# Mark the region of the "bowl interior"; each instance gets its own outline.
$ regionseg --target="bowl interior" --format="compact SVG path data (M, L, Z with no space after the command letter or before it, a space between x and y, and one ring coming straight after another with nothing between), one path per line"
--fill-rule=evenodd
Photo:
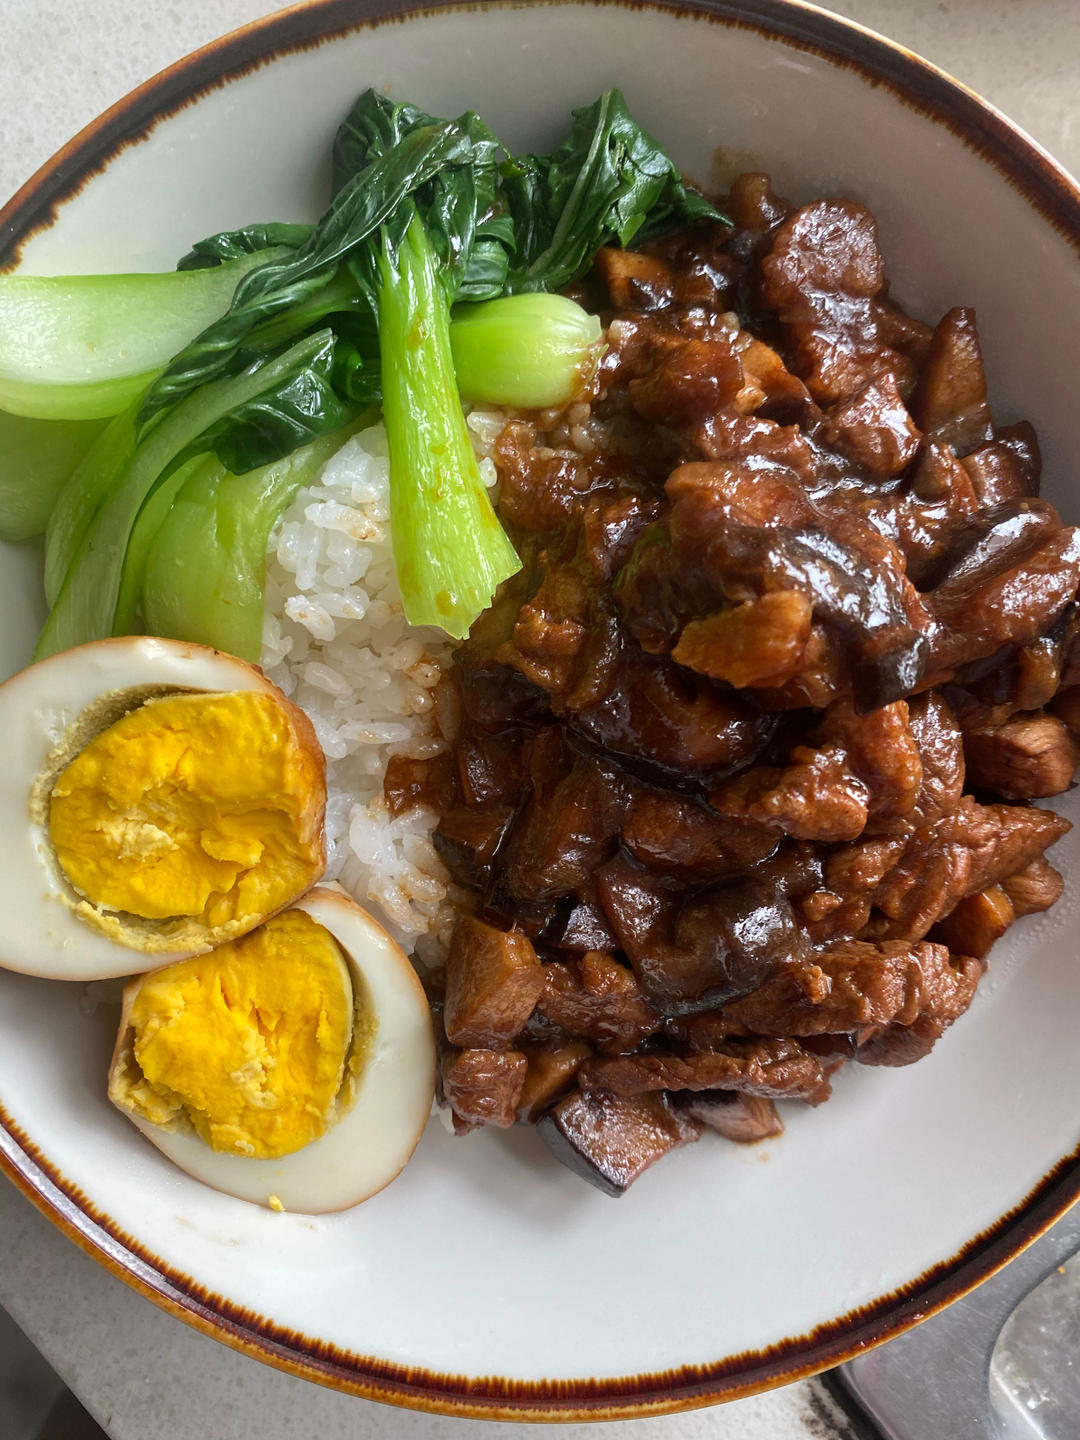
M788 1107L786 1136L751 1149L706 1141L669 1157L615 1206L558 1167L530 1131L452 1139L433 1121L411 1166L391 1188L355 1211L318 1219L265 1212L207 1190L170 1167L103 1099L111 1013L89 1010L83 991L0 973L0 1105L53 1167L163 1268L285 1334L286 1353L302 1358L307 1337L342 1351L449 1376L590 1379L699 1367L797 1338L912 1284L1018 1205L1080 1140L1075 923L1080 884L1050 914L1021 922L997 948L973 1008L926 1060L906 1070L842 1072L824 1110ZM745 168L765 169L791 199L843 194L866 202L877 216L894 296L928 321L956 303L977 308L998 421L1033 420L1043 445L1047 493L1068 516L1078 508L1072 480L1076 402L1066 381L1080 363L1080 272L1075 247L983 153L866 72L756 27L658 10L571 4L442 12L360 29L281 57L200 95L108 161L24 248L22 266L35 274L169 268L197 237L254 220L314 218L328 189L328 149L336 125L358 91L371 84L440 114L476 108L512 148L544 148L564 131L568 112L613 83L691 177L712 185ZM0 669L25 665L43 610L35 548L5 548L0 565ZM1078 842L1066 838L1053 858L1069 877L1080 873ZM1076 819L1078 804L1068 796L1054 806Z

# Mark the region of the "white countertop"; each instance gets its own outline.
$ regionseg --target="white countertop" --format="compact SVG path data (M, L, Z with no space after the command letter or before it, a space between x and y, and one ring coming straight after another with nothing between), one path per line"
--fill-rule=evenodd
M396 1411L320 1389L235 1354L158 1310L82 1254L0 1177L0 1300L114 1440L266 1440L404 1437L459 1437L532 1432L533 1427L456 1420ZM63 142L129 89L195 47L279 7L258 0L103 0L0 0L0 198L9 195ZM1080 105L1076 101L1075 62L1080 49L1080 3L1069 0L843 0L835 8L933 60L991 100L1075 172L1080 169ZM566 1440L614 1433L652 1440L842 1440L845 1428L818 1386L806 1383L716 1409L662 1419L559 1428Z

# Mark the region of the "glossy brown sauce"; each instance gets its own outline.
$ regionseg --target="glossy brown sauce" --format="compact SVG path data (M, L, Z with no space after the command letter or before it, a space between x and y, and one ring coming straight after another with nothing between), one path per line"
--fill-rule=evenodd
M970 1003L993 941L1017 918L1055 902L1062 882L1042 854L1069 826L1035 801L1068 788L1080 754L1080 649L1076 644L1080 541L1038 493L1040 460L1031 425L993 421L973 311L953 309L931 329L890 300L873 219L860 205L828 198L794 211L761 176L742 176L724 203L735 224L675 235L642 253L604 251L578 296L603 316L608 346L589 394L561 414L512 416L495 444L500 513L525 562L458 651L452 679L461 720L450 753L433 762L394 761L385 788L393 809L426 802L441 814L435 841L455 880L474 896L476 913L456 934L445 979L443 1091L460 1127L538 1120L554 1151L610 1193L619 1193L648 1163L710 1127L740 1140L777 1132L777 1098L820 1103L839 1064L905 1064L922 1057Z

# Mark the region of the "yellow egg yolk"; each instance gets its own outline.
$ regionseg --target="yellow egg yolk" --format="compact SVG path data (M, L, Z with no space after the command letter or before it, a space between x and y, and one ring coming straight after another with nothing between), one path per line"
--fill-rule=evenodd
M325 783L314 747L300 738L293 717L273 695L252 691L222 694L182 694L148 701L103 731L60 773L49 798L49 830L56 857L69 882L93 904L151 920L194 916L211 928L224 926L239 934L304 891L321 863L321 817Z
M325 1132L344 1078L353 1036L354 1000L348 966L334 937L303 911L289 909L250 934L207 954L154 972L141 981L129 1012L135 1066L109 1091L115 1100L156 1124L173 1124L184 1115L212 1149L259 1158L278 1158L302 1148Z

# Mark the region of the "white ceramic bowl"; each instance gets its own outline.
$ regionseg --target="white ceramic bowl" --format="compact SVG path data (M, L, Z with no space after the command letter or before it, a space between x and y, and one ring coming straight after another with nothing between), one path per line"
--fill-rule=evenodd
M639 1415L747 1393L824 1366L897 1332L976 1283L1037 1234L1080 1192L1080 977L1075 963L1080 860L1075 839L1056 852L1071 886L1048 916L1022 921L997 948L973 1008L926 1060L906 1070L843 1072L828 1107L792 1113L783 1139L750 1149L707 1143L677 1153L644 1177L617 1206L556 1165L530 1130L453 1140L433 1123L408 1171L389 1189L355 1211L317 1219L264 1212L206 1189L171 1167L104 1099L110 1038L100 1014L87 1016L81 990L0 974L0 1164L71 1236L143 1292L213 1335L272 1363L339 1388L423 1409L520 1418ZM931 321L954 303L977 307L998 418L1031 418L1042 440L1048 495L1075 518L1076 403L1070 378L1080 369L1080 197L1068 177L988 106L913 56L820 11L778 0L668 6L585 3L435 9L325 0L252 26L180 63L115 107L68 146L0 214L6 259L38 274L170 267L194 238L256 219L314 217L327 190L329 140L355 94L372 84L443 114L476 107L512 147L542 148L564 129L568 112L614 82L687 172L709 183L748 166L770 170L780 191L798 200L829 192L865 200L878 217L895 296ZM42 612L37 553L8 548L0 559L0 669L24 665Z

